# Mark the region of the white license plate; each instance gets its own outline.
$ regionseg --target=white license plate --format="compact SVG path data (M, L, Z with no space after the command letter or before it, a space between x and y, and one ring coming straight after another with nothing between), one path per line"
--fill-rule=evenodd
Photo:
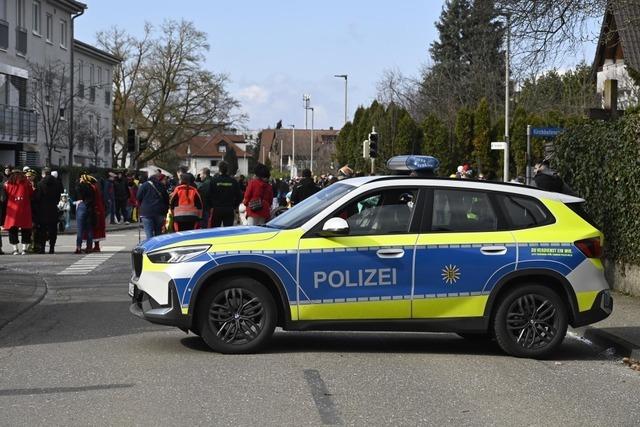
M135 296L134 295L134 284L130 282L129 283L129 287L128 292L131 297Z

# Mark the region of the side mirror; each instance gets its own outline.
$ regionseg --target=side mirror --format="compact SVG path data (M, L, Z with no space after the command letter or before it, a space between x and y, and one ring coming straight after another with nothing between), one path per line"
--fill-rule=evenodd
M323 237L330 237L345 236L349 234L349 227L348 222L341 218L337 217L336 218L332 218L325 222L323 226L322 231L318 234Z

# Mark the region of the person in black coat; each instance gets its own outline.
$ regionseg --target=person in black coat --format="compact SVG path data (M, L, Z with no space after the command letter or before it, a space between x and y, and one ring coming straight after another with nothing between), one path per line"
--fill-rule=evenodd
M233 226L236 211L242 199L242 194L239 183L232 177L228 175L228 164L223 161L218 165L220 174L211 180L208 192L209 200L209 204L212 209L212 227L218 227L222 226L226 227Z
M37 253L44 254L45 250L46 241L49 240L49 254L55 253L55 247L58 231L57 232L58 213L57 206L64 189L60 181L51 175L51 170L45 167L42 172L43 178L38 184L36 189L37 209L34 213L37 225L36 232L36 241Z
M294 187L292 192L291 199L292 205L297 204L314 194L318 192L321 189L316 185L311 176L311 171L308 169L304 169L302 173L302 179L299 184Z
M114 182L114 190L116 209L116 219L118 223L124 223L129 224L129 219L127 216L127 201L129 197L129 193L126 179L124 177L122 172L118 172L117 177Z

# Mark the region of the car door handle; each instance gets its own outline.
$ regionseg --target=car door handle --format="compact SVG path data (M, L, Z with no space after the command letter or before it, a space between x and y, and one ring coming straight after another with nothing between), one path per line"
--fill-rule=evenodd
M403 254L405 253L403 249L381 249L377 251L377 256L380 258L401 258L405 255Z
M505 255L507 252L507 248L504 246L482 246L480 250L483 255Z

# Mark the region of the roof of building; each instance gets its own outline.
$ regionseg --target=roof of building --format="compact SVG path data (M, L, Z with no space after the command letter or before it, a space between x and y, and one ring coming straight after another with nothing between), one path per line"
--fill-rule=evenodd
M607 5L607 9L603 20L594 62L595 69L601 68L607 56L607 51L611 49L615 49L619 42L623 53L625 63L636 70L640 70L640 3L636 1L622 0L610 0Z
M262 131L261 138L261 142L266 152L276 152L280 155L280 144L282 144L282 154L285 156L291 155L294 131L291 129L267 129ZM314 147L314 151L327 144L334 144L340 130L328 129L316 129L313 131ZM295 129L295 142L296 158L310 151L311 129Z
M187 148L190 148L190 157L221 158L226 154L218 150L221 143L226 144L227 148L233 148L238 158L245 156L246 152L237 145L245 142L243 135L231 134L216 134L214 135L193 137L189 142L179 145L176 149L177 155L181 158L187 158Z
M55 0L55 3L61 7L75 13L79 13L85 11L83 10L87 9L87 5L84 3L74 0Z
M97 48L91 45L76 39L74 39L74 50L86 54L95 58L102 61L115 65L119 64L122 60L122 59L107 52L103 50Z

